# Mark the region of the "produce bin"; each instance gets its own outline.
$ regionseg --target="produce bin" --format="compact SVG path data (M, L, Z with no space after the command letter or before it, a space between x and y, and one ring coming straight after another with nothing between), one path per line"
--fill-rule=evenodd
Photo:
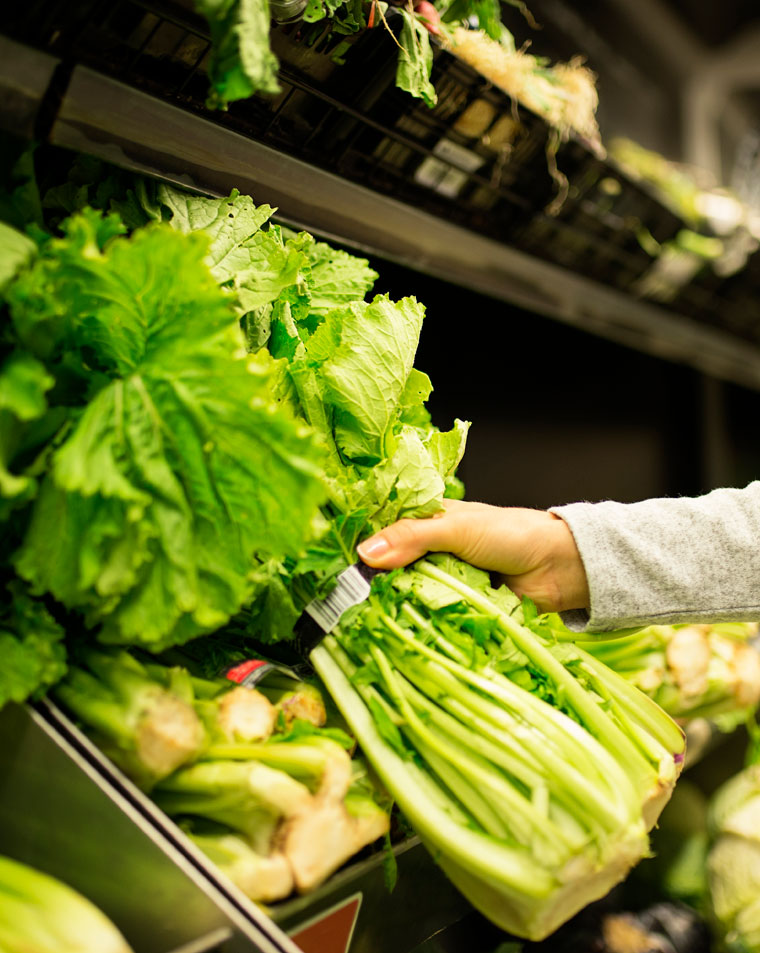
M0 736L4 741L0 770L4 776L0 793L0 850L61 877L97 903L120 927L139 953L169 953L187 942L209 936L209 946L198 945L198 953L219 948L224 953L248 950L266 953L394 953L406 953L471 912L471 908L440 871L416 837L406 838L392 849L399 874L392 892L386 883L387 858L381 849L344 867L316 891L264 909L245 897L153 802L114 766L56 705L46 700L31 708L12 707L0 713ZM24 824L13 823L19 810L24 814Z
M0 852L63 880L98 906L117 926L137 953L244 953L298 953L293 943L258 911L245 914L158 829L123 790L111 783L50 717L46 704L35 708L7 704L0 713Z

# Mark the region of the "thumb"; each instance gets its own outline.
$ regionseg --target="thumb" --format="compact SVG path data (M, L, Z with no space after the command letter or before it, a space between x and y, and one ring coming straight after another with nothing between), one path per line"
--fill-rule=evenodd
M448 551L453 543L451 536L451 525L444 512L432 518L414 519L403 519L387 527L358 545L357 552L363 561L374 568L391 569L402 567L414 561L430 551Z

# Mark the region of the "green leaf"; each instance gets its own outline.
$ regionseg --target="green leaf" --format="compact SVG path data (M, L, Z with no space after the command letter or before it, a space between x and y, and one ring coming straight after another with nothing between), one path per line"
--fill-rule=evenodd
M41 417L47 409L45 394L56 382L47 372L44 365L25 352L16 349L5 361L0 368L0 412L8 412L24 423Z
M383 848L383 856L382 863L384 884L388 892L392 893L397 883L398 877L398 864L394 853L390 835L390 830L384 835Z
M340 343L319 367L320 378L324 382L327 399L333 408L335 420L334 432L338 447L347 458L366 464L378 462L385 456L385 443L413 364L425 309L412 297L394 303L386 296L376 296L371 303L355 302L344 309L331 312L330 317L340 329ZM326 326L322 325L312 339L312 343Z
M310 295L310 312L322 316L334 308L344 306L353 301L362 301L372 287L378 276L365 259L358 258L343 251L333 248L328 244L311 240L305 248L311 266L307 278L307 285Z
M430 414L425 405L433 389L429 376L413 367L400 400L400 418L402 422L416 426L427 431L431 426L431 419Z
M326 12L323 0L308 0L303 16L303 20L308 23L317 22L325 18Z
M210 237L209 251L206 262L217 281L235 290L241 314L262 309L276 300L283 290L298 281L301 272L308 260L296 242L284 244L278 229L261 230L275 210L267 205L255 206L251 197L240 195L235 189L227 199L213 199L193 195L162 184L157 191L157 200L172 213L169 224L186 234L201 230Z
M501 16L501 12L499 0L473 0L473 8L478 20L479 29L483 30L488 36L497 41L500 39L502 31Z
M269 39L270 16L268 0L194 0L195 6L208 20L212 42L212 49L209 67L209 76L212 86L207 103L209 107L226 109L230 102L247 98L254 93L277 93L279 89L277 78L277 60L271 50Z
M39 192L34 169L34 153L36 146L31 145L24 139L0 131L0 219L18 229L26 229L30 226L43 227L43 218Z
M428 437L426 444L434 466L444 479L453 476L464 454L469 423L456 419L452 430L445 432L435 430Z
M437 94L430 80L433 59L428 30L409 10L401 9L404 20L400 36L400 48L396 74L396 85L416 98L420 98L431 108L437 103Z
M355 746L355 741L348 733L338 727L321 726L319 727L304 719L296 718L292 722L286 733L277 736L276 741L279 743L296 742L306 738L327 738L334 741L347 751L352 751ZM294 681L294 688L298 687L299 683Z
M369 475L376 497L384 503L373 517L379 524L386 525L400 518L427 517L441 511L444 488L444 481L415 428L405 426L396 438L396 446L393 456L375 467Z
M67 315L63 336L72 346L84 347L103 370L103 385L80 415L69 437L54 453L51 472L44 480L17 563L18 571L40 591L51 591L64 605L86 609L91 622L103 622L102 639L165 646L222 625L243 604L252 589L248 576L254 552L297 555L310 533L310 524L323 493L317 449L310 434L272 398L272 359L265 353L246 357L237 318L203 263L208 248L204 234L182 235L166 225L153 224L98 251L94 221L82 216L69 227L67 238L50 243L24 292L14 298L14 320L45 319L50 313Z
M302 604L297 605L290 587L291 579L279 560L272 559L253 570L251 577L254 593L243 613L236 620L244 626L246 634L260 642L269 644L293 638L295 624L300 617L303 608Z
M29 263L37 250L36 244L24 234L0 221L0 289L4 288L22 267Z
M63 629L56 623L41 603L29 596L18 582L14 582L5 591L5 605L0 606L0 656L2 663L0 670L0 708L8 701L22 702L32 695L38 695L61 678L66 670Z
M23 473L18 475L11 472L11 466L17 453L23 444L28 424L42 417L47 409L46 393L55 382L41 363L24 351L17 350L12 352L0 368L0 496L20 502L29 499L34 494L36 483L31 477ZM0 516L4 516L7 507L0 505Z
M411 751L406 747L401 733L384 708L376 698L369 696L368 704L374 723L381 737L397 754L406 759L411 758Z
M216 199L195 195L162 183L157 188L156 201L171 213L170 225L185 234L202 230L209 236L209 249L206 262L219 283L224 283L249 264L249 257L245 248L246 244L270 218L275 210L268 205L256 206L251 198L233 190L228 198Z

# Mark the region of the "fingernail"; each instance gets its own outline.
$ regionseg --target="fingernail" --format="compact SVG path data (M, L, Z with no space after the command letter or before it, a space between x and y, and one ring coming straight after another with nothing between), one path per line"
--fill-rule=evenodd
M360 556L364 559L370 558L371 559L380 557L389 551L391 547L387 539L381 536L377 536L358 544L357 549Z

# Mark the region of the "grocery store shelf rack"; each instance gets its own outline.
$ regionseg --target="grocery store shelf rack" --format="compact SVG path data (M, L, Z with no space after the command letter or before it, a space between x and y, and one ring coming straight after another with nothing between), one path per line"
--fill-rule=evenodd
M0 852L63 880L98 906L119 928L135 950L148 953L301 953L292 941L259 912L256 918L244 912L146 817L124 791L110 782L62 727L49 717L45 704L38 708L8 704L0 711ZM181 911L181 916L167 916L167 910Z
M208 194L227 194L233 187L276 206L281 220L369 253L375 254L662 358L689 365L711 376L760 390L760 350L723 331L707 327L525 253L404 202L359 185L279 151L189 111L82 66L73 67L65 87L52 96L44 80L56 76L56 59L0 36L0 126L19 131L17 103L22 102L25 127L33 126L48 109L46 138L52 144L92 154L120 166L159 177ZM31 103L36 96L40 111L31 119Z
M9 722L25 724L24 758L0 753L0 775L6 766L11 777L10 798L4 794L0 808L0 844L8 840L7 830L23 789L14 791L13 777L20 778L36 806L21 826L47 826L63 819L63 833L53 837L52 863L60 869L72 835L79 839L73 856L80 861L92 838L80 836L92 826L85 820L94 798L101 807L108 800L108 825L115 825L110 851L124 850L124 866L146 863L144 839L152 840L165 855L152 877L180 882L189 877L199 883L212 902L163 893L157 888L146 908L146 922L136 927L144 938L134 946L145 953L186 953L144 941L152 917L162 916L165 930L198 932L195 920L201 915L212 918L208 934L226 929L226 943L219 953L247 950L267 953L342 953L350 947L351 953L406 953L471 912L471 907L445 877L416 837L403 838L393 849L399 877L392 892L387 887L383 852L370 853L349 863L313 892L263 908L252 902L219 871L174 822L104 756L53 701L46 700L31 708L0 713L0 739L17 731ZM55 812L48 802L53 795L48 784L35 794L29 793L33 778L50 769L39 759L39 744L52 751L64 792L64 811ZM113 886L113 876L98 874L98 865L75 864L76 876L83 878L82 889L95 894L106 909L116 901L104 884ZM126 895L115 913L131 924L128 911L134 908L134 898ZM50 837L35 838L36 850L49 863ZM168 910L185 910L185 901L194 903L193 916L166 916ZM85 793L75 809L68 802L74 791ZM304 931L316 923L320 929L304 940ZM330 913L344 909L344 915L332 924ZM137 831L129 832L130 821L137 825ZM169 857L178 869L172 872Z

